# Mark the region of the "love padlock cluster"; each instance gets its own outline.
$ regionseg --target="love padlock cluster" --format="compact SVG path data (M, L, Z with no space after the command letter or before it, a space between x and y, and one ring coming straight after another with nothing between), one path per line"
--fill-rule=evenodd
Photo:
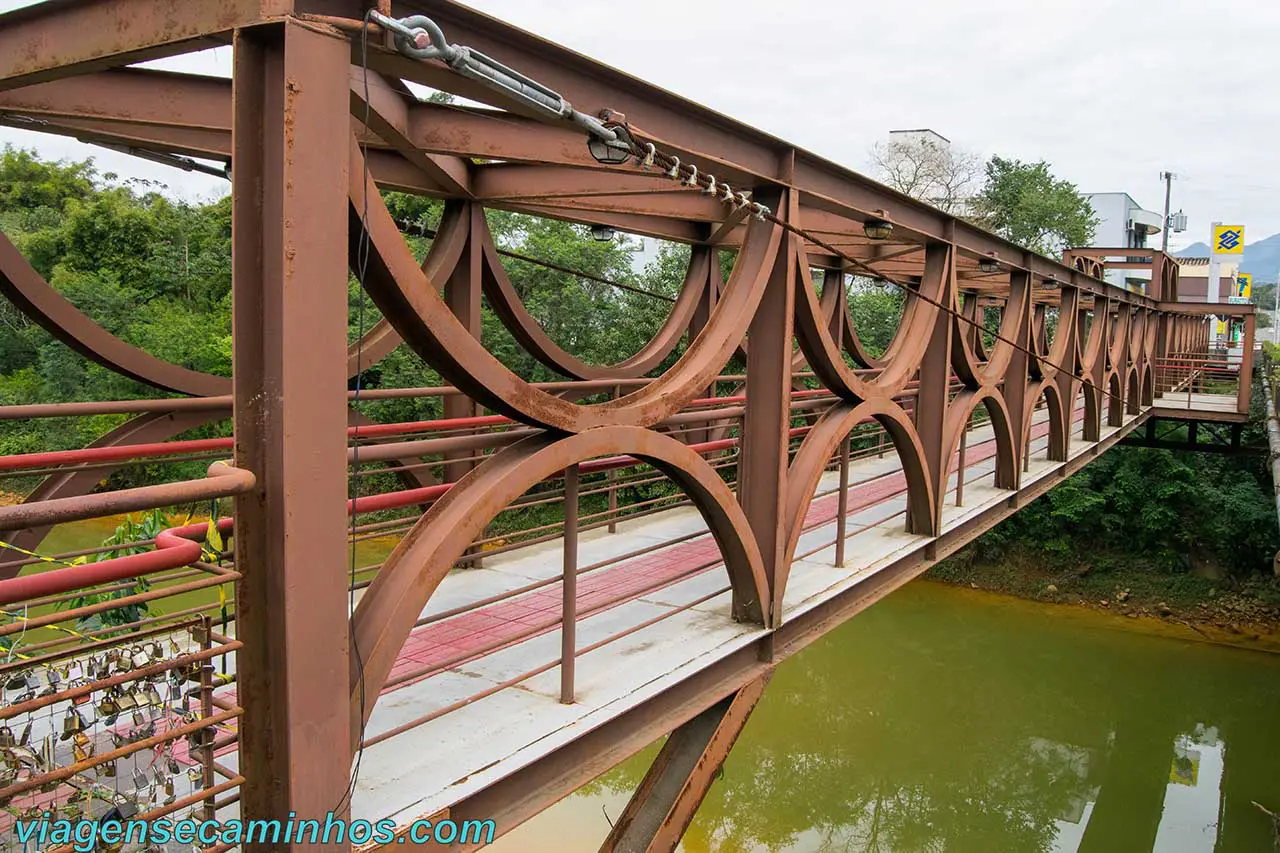
M182 805L178 800L192 800L191 816L209 816L210 805L198 795L210 784L217 728L203 723L213 709L212 685L231 679L214 671L211 632L207 622L181 624L144 638L90 639L77 648L43 656L18 657L0 668L0 807L12 820L101 818L111 812L126 817Z

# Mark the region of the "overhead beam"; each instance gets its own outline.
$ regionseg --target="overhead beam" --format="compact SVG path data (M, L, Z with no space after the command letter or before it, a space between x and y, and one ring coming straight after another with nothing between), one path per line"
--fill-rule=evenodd
M700 191L681 187L679 183L662 175L643 172L632 166L623 171L610 171L595 164L595 168L577 168L561 165L536 165L500 163L477 168L475 186L477 197L499 199L566 198L603 195L613 196L654 194L695 198L703 198Z
M728 208L720 202L693 194L650 194L646 195L624 195L620 196L604 195L569 198L556 198L521 200L487 199L487 203L498 201L514 204L527 203L531 205L560 208L570 211L591 211L610 212L666 218L683 221L718 222L724 218Z
M156 126L99 120L58 119L40 120L36 123L25 121L19 116L0 112L0 125L68 137L92 144L134 147L151 151L214 159L230 159L231 135L228 131Z
M661 217L636 214L561 208L552 206L499 202L486 204L490 208L505 209L567 221L606 225L625 232L683 243L695 243L701 241L700 227L697 223Z
M785 183L801 191L803 203L860 219L875 217L892 221L907 236L923 242L943 240L954 234L954 244L967 253L994 257L1010 265L1028 268L1037 278L1048 278L1130 304L1154 305L1149 299L1090 277L1052 259L1030 255L1016 245L809 152L589 58L450 0L398 0L394 7L397 14L425 13L441 25L450 42L478 49L563 94L578 109L591 115L607 109L623 112L634 130L679 156L738 185L779 185ZM489 91L472 86L463 93L464 79L432 63L405 63L381 53L375 61L388 63L400 76L507 107L509 102ZM349 5L344 13L358 17L359 0L325 0L326 7ZM787 181L781 180L783 162L794 162Z
M173 0L47 0L0 16L0 91L191 51L228 43L231 31L292 13L294 0L222 0L216 3L180 2Z
M156 126L230 131L232 119L232 86L228 79L136 68L115 68L69 78L58 79L0 93L0 111L13 111L37 117L91 119Z

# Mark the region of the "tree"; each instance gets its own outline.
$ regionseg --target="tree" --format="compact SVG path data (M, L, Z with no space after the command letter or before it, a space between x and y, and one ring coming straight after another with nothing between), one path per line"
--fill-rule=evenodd
M939 143L922 134L874 145L870 156L879 180L892 188L933 205L949 213L962 213L975 189L981 167L979 158L974 154Z
M1053 177L1047 162L1025 163L1019 160L993 156L986 165L984 186L974 201L972 215L979 224L1011 241L1044 255L1058 256L1065 248L1088 245L1093 238L1098 220L1088 200L1081 196L1075 184Z

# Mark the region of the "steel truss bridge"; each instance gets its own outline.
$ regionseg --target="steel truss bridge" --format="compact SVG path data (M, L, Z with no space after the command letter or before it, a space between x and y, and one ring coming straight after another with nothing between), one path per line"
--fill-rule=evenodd
M1 820L44 813L277 817L338 812L406 827L415 818L494 819L503 833L663 735L671 735L602 850L673 850L777 663L931 566L1121 440L1158 439L1156 420L1241 424L1250 405L1254 308L1179 302L1176 264L1157 251L1073 250L1060 261L1036 255L812 154L585 57L445 0L324 0L54 0L0 16L0 123L104 144L187 169L226 163L233 199L234 375L214 376L161 360L113 336L44 281L7 238L0 238L0 290L31 320L83 356L165 394L146 399L1 407L0 419L116 416L116 426L85 448L0 457L0 474L41 478L22 504L0 508L0 635L18 651L3 664ZM494 208L594 225L691 246L686 279L654 339L612 365L587 364L556 344L521 301L484 217ZM124 556L104 547L50 554L40 546L53 525L154 508L206 508L213 500L219 515L138 538ZM901 286L906 301L894 342L879 356L864 346L848 309L846 280L856 274ZM416 261L378 188L448 200L425 261ZM356 377L404 343L449 383L427 388L358 388ZM480 314L485 303L522 349L563 380L526 382L485 349ZM208 478L112 491L98 485L120 466L209 460ZM228 44L235 54L232 80L144 70L134 63ZM441 419L376 425L360 411L367 400L439 398ZM354 273L383 318L348 345L348 278ZM100 637L67 626L127 603L151 603L146 616ZM1209 352L1209 314L1235 316L1246 341L1235 359ZM389 536L396 547L352 571L349 543ZM1105 283L1107 267L1148 271L1138 292ZM421 101L406 82L458 95L468 106ZM502 521L551 506L553 522L519 528ZM231 422L233 438L182 438L195 428ZM399 488L363 490L369 472L395 473Z

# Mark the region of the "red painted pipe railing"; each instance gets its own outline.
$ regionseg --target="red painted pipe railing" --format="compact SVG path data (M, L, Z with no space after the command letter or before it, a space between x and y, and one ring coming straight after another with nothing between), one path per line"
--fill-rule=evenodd
M29 599L68 592L77 589L180 568L199 560L202 550L199 544L207 533L208 524L195 524L164 530L156 537L156 550L41 573L0 580L0 607ZM361 497L348 501L348 513L355 514L406 507L438 500L456 484L445 483L437 485ZM210 479L236 478L235 491L242 492L254 487L254 479L251 473L220 462L210 466ZM641 461L625 454L581 463L581 473L596 473L637 464ZM688 445L697 453L705 455L739 445L739 437ZM233 534L233 518L222 518L217 521L219 531L225 535ZM811 427L799 427L788 431L791 438L807 434ZM29 506L35 510L57 502L50 501ZM148 487L137 491L154 491L165 487ZM68 501L84 501L78 497ZM184 486L189 484L169 484L173 486Z
M207 535L208 523L201 523L163 530L156 537L155 550L33 574L0 580L0 606L16 602L179 568L199 560L203 551L198 543ZM217 485L221 493L234 494L249 490L257 481L251 472L217 461L209 469L209 481ZM231 533L234 520L225 518L217 522L219 532ZM170 486L190 485L183 483Z

